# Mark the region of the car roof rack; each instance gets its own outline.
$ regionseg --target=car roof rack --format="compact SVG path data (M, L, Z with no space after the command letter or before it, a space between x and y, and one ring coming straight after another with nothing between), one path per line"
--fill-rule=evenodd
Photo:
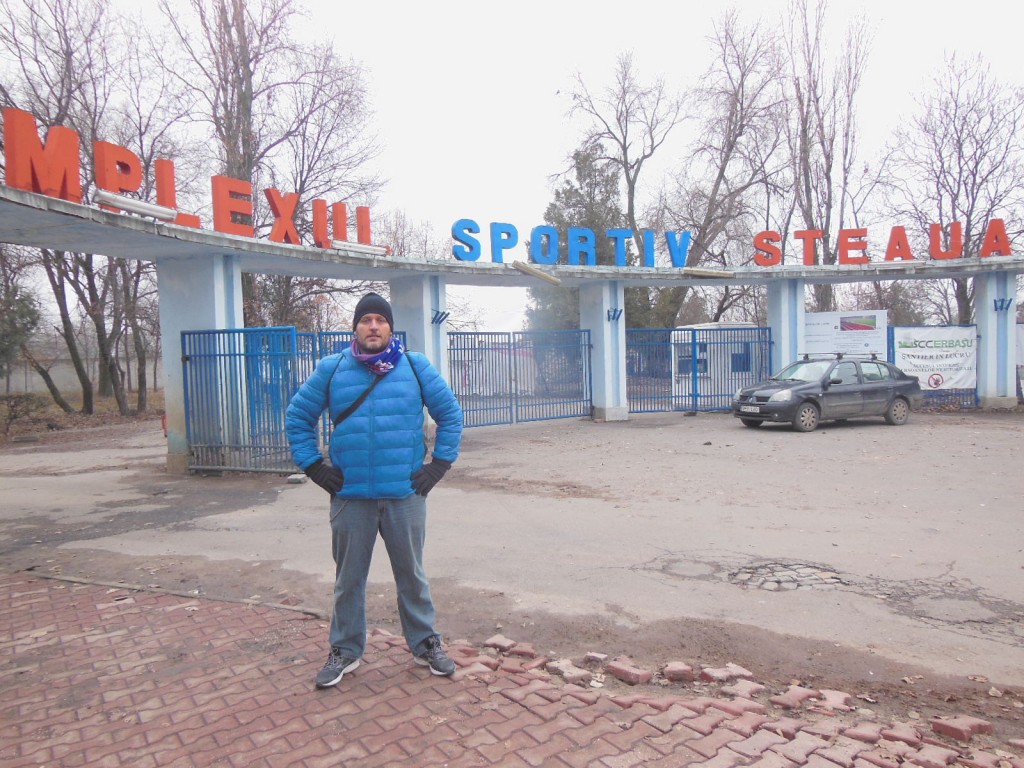
M838 352L819 352L809 353L805 352L800 356L802 361L806 362L816 358L818 359L825 358L841 360L847 357L858 359L865 359L875 361L879 360L878 353L860 353Z

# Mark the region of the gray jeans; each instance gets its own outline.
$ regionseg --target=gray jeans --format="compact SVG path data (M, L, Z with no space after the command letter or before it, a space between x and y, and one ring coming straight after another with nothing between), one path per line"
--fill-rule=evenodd
M403 634L411 651L417 655L425 651L425 641L434 634L435 611L423 565L423 552L426 528L426 497L413 494L403 499L346 499L334 497L331 502L332 551L336 566L333 615L330 630L330 644L347 656L361 658L366 644L366 585L376 537L380 534L386 546L397 590L397 599Z

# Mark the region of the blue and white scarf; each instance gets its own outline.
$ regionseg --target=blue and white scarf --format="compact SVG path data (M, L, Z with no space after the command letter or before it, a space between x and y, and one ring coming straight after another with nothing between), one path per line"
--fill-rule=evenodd
M351 350L355 359L366 364L370 371L379 376L383 376L395 368L404 352L403 346L398 336L393 336L388 346L379 353L367 354L361 353L356 340L352 341Z

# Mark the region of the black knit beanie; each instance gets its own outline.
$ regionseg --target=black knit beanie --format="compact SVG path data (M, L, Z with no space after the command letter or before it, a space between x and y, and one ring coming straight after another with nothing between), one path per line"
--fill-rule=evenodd
M356 306L353 317L353 330L357 326L361 318L367 314L377 314L383 316L387 321L393 332L394 324L392 310L391 306L387 300L375 293L369 293L360 299Z

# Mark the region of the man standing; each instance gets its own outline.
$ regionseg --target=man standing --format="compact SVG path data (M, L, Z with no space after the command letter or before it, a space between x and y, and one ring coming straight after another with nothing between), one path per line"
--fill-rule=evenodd
M393 333L392 307L383 297L371 292L358 301L353 320L355 338L349 350L323 358L292 399L286 411L286 430L295 464L330 494L330 517L336 577L328 659L314 681L319 689L333 686L359 665L366 641L365 596L371 557L378 532L386 545L397 589L398 607L403 633L416 663L428 667L434 675L450 676L456 670L434 629L435 611L423 565L427 495L458 457L463 421L462 411L451 389L424 355L406 351ZM438 426L431 462L424 463L423 405ZM335 426L328 445L329 464L322 458L317 439L320 417L325 409Z

